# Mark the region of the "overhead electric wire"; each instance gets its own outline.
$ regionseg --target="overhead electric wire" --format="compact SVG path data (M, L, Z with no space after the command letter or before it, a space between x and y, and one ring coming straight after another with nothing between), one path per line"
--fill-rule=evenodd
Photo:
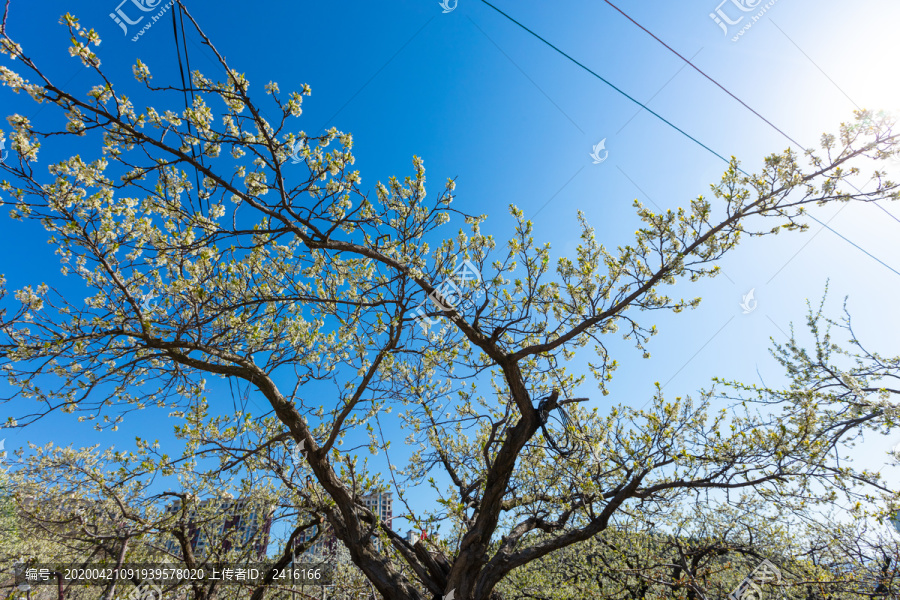
M790 136L767 119L722 85L716 80L707 74L688 59L682 55L614 4L609 0L602 0L607 4L639 28L652 37L667 49L681 59L688 65L731 97L738 102L748 110L763 121L788 140L799 148L804 149L806 148ZM872 203L896 221L900 222L900 219L876 202Z
M183 13L179 10L179 18L181 33L182 46L184 53L185 61L188 73L188 78L190 85L188 88L190 92L192 107L195 100L192 76L192 71L190 63L188 49L186 43L186 36L184 28ZM195 168L195 180L197 185L198 197L198 203L200 203L202 211L202 200L200 197L200 185L198 172ZM205 166L204 159L204 155L202 148L198 155L194 154L192 144L192 155L200 162L201 166ZM210 207L208 198L207 201L207 213Z
M176 14L182 11L172 11L173 21L173 29L176 52L182 85L186 111L192 106L194 98L192 80L190 76L190 71L189 60L187 57L187 48L184 39L183 16L181 21L182 40L182 44L184 48L185 58L188 64L188 79L191 83L190 88L185 79L184 70L178 38L178 21ZM202 211L202 201L200 197L199 171L195 168L195 179L198 202L200 210ZM193 130L190 119L186 118L187 131L189 136L193 136ZM193 144L190 144L191 155L195 162L198 161L197 155ZM191 98L191 104L188 103L188 92L190 92ZM199 161L202 166L202 152Z
M810 214L806 213L809 217L839 237L865 254L898 275L900 275L900 272L891 267L846 237L842 235L821 221Z
M900 223L900 218L897 217L879 204L877 202L873 201L872 203L877 207L887 214L894 220Z
M683 56L650 31L608 0L603 0L610 6L621 14L635 25L652 37L671 52L680 58L687 64L700 74L719 88L791 142L801 149L806 149L803 145L796 141L731 92L691 62L690 60Z
M712 154L727 163L731 162L642 103L631 96L574 58L563 51L535 32L486 0L480 0L485 4L555 51L586 71L628 99L640 106L651 114ZM806 148L797 142L701 70L695 66L692 62L670 47L657 37L607 0L603 0L663 45L697 71L786 138L801 149ZM899 275L900 273L824 223L809 215L817 222L830 231L882 265ZM749 177L748 173L739 167L736 167L740 172ZM874 204L890 215L888 211L873 201Z
M548 46L604 83L660 120L706 150L719 158L725 162L730 164L730 161L704 144L663 117L604 78L551 43L486 0L480 0L490 7Z
M696 66L688 59L679 53L642 25L615 5L609 0L603 1L635 25L652 37L670 51L681 59L688 65L731 97L799 148L805 150L804 146L795 140L723 86L717 81ZM847 238L814 217L809 216L833 233L892 271L900 276L900 273ZM886 213L900 223L899 219L879 204L873 200L874 205ZM861 193L852 183L848 182L855 189Z

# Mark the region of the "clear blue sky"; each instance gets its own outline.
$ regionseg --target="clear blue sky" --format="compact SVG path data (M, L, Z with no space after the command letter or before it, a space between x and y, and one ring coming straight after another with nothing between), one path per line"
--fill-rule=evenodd
M720 178L724 163L543 44L479 0L460 0L454 11L444 14L437 0L411 2L190 2L189 9L234 68L246 74L257 98L268 81L278 81L283 92L308 84L313 88L297 127L311 134L332 126L352 133L364 187L411 172L412 155L423 156L433 194L448 177L457 177L457 209L491 215L485 230L504 240L512 229L506 206L513 202L535 219L537 241L549 241L557 254L572 254L577 243L576 210L583 210L606 246L629 243L637 222L631 204L635 197L664 209L684 206ZM673 292L705 298L698 310L655 318L661 331L650 348L654 358L645 360L625 343L616 357L621 364L607 399L588 388L599 406L620 402L639 405L649 400L655 380L679 396L707 385L711 376L757 381L756 368L771 386L782 378L767 350L770 336L783 341L791 320L802 325L805 298L818 299L830 278L832 312L837 316L843 295L849 295L861 338L885 354L897 353L896 299L900 293L900 276L814 223L810 232L747 241L722 263L725 276L693 286L680 283ZM900 107L900 88L895 75L900 43L893 24L900 22L900 4L887 0L779 0L735 43L709 17L717 0L688 0L677 3L616 1L617 5L795 139L808 146L849 118L856 107L894 110ZM495 0L495 5L720 154L741 158L745 170L757 170L764 155L785 149L789 142L600 0L529 3ZM56 80L84 93L89 89L78 61L69 57L60 16L69 10L104 38L98 53L112 79L131 79L131 65L140 57L149 67L157 85L178 83L177 63L169 13L134 43L109 17L119 0L87 2L12 0L9 31ZM874 206L814 208L815 216L900 272L900 224ZM10 288L60 279L52 248L32 241L43 230L11 223L3 215L0 248ZM51 419L52 427L7 433L7 451L30 441L85 445L97 439L88 427L56 429L65 420ZM195 33L188 31L191 67L212 73L214 64ZM35 114L34 103L3 90L0 99L3 113ZM98 151L48 143L38 167L69 153ZM878 464L898 438L869 440L867 455ZM609 157L602 164L592 164L590 148L604 138ZM752 288L759 308L745 315L738 304ZM720 6L732 19L741 14L730 1ZM180 97L153 106L178 110ZM128 427L112 443L128 445ZM136 94L135 105L147 105L146 95ZM35 119L51 118L53 111L45 108ZM160 439L171 428L160 419ZM898 217L900 207L883 205Z

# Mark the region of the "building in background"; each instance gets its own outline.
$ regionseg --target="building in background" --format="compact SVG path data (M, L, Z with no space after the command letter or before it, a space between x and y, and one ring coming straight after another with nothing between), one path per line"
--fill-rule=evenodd
M298 561L310 561L315 562L335 556L338 551L339 542L329 526L325 525L325 529L323 533L312 546L308 547L302 554L302 558L298 558ZM294 541L294 551L310 542L316 535L318 531L318 526L312 526L299 534Z
M222 553L233 549L249 551L249 557L255 560L265 559L273 517L272 507L242 498L218 498L204 500L188 511L187 532L195 559L204 560L209 557L211 549L220 543ZM181 548L177 540L170 538L166 543L166 551L181 558ZM166 506L166 514L180 515L181 510L180 500Z
M343 545L326 524L326 529L313 545L304 552L304 560L317 561L330 559L342 555ZM393 513L392 507L393 493L389 492L377 492L361 497L363 505L379 517L388 527L392 527ZM304 545L314 538L318 527L314 526L300 533L293 543L295 549Z
M408 530L405 536L405 540L410 544L413 545L419 541L421 536L419 532L411 530Z
M370 494L361 498L363 502L364 506L380 517L383 522L390 528L392 525L392 492L383 492Z
M438 533L429 533L425 530L419 531L408 530L405 536L405 539L409 544L414 545L419 541L424 541L430 539L438 540Z

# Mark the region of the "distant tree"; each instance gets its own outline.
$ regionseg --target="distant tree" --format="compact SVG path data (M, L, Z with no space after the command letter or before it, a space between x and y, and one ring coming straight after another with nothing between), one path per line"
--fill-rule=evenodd
M577 598L601 598L613 600L687 599L723 599L734 592L741 597L742 582L749 578L756 587L748 589L750 598L861 600L874 597L897 598L896 574L897 539L888 540L865 527L862 520L849 522L840 515L830 515L834 520L823 522L812 521L806 526L786 527L781 519L760 518L741 507L715 515L698 511L687 514L675 512L649 529L641 519L608 529L582 544L570 546L514 570L498 587L505 600L559 600ZM765 572L758 569L767 561Z
M364 190L352 156L352 136L333 129L317 137L292 129L309 88L283 95L273 82L251 101L249 81L227 64L180 1L176 4L219 60L221 81L193 72L190 90L153 83L148 65L138 60L133 72L147 93L166 103L172 90L193 94L193 106L137 109L124 82L113 83L100 69L98 34L67 14L62 20L72 37L71 54L81 60L97 84L84 98L58 86L2 28L2 51L14 61L0 67L0 81L12 92L24 91L67 117L65 129L43 131L22 115L12 115L3 191L11 196L11 217L42 223L62 260L67 289L87 289L88 298L42 283L15 290L16 308L3 326L2 372L18 391L8 399L32 402L9 426L28 426L50 412L63 412L114 430L131 411L154 407L169 409L184 443L183 456L159 455L159 465L142 464L142 486L156 473L171 477L187 461L205 490L219 475L281 478L275 458L302 449L310 482L291 497L325 521L348 549L353 562L383 597L409 600L453 594L457 600L486 600L515 569L586 542L624 521L644 522L674 506L777 507L785 517L842 501L867 507L875 493L889 493L878 474L839 460L841 449L862 433L894 426L898 362L863 354L857 363L832 370L826 343L815 357L790 344L782 356L797 387L765 393L735 384L735 403L715 412L716 391L667 399L658 385L646 411L620 404L605 415L584 409L574 395L587 376L568 372L566 361L592 352L591 372L603 394L618 364L608 351L610 336L621 332L644 356L656 328L640 320L641 313L695 308L701 299L670 298L670 285L717 274L717 262L743 238L804 229L807 205L897 199L897 186L876 169L867 193L848 185L863 166L887 160L899 151L891 119L863 112L803 158L790 151L767 157L756 174L745 175L734 159L710 198L693 198L687 208L656 213L634 202L641 225L632 244L608 251L581 216L578 254L550 266L549 245L537 245L520 208L510 207L516 231L503 245L481 231L486 216L469 216L451 208L455 183L449 180L436 198L426 201L424 162L415 157L413 175ZM272 407L256 434L223 444L217 418L204 394L210 374L243 383ZM453 534L412 544L364 505L364 494L392 488L404 517L424 529L449 522ZM39 150L58 136L80 136L80 154L35 170ZM395 463L386 426L403 427L416 451L406 466ZM409 504L411 490L430 484L441 494L438 510L416 510ZM365 450L390 458L390 471L383 477L359 457ZM442 238L438 228L456 218L468 228Z
M279 487L274 495L270 476L235 483L226 469L218 470L215 477L196 478L196 465L171 463L152 446L144 446L131 453L110 451L99 453L96 448L77 450L50 446L37 449L9 474L3 487L10 492L9 517L18 536L3 543L4 554L24 561L27 566L65 566L76 568L162 567L187 569L208 574L204 581L159 582L167 597L187 597L198 600L261 597L266 592L284 592L288 582L284 575L295 555L302 555L318 538L301 541L298 536L319 523L296 508L303 505L302 498L289 499L291 481ZM144 581L140 575L95 581L63 580L69 598L111 598L126 595ZM212 570L226 565L260 567L269 541L267 525L287 526L287 533L271 540L278 554L262 568L262 580L233 585L212 578ZM166 470L174 470L184 484L179 492L155 492L151 483ZM252 469L257 473L268 474L275 470L269 464L265 469ZM229 490L243 493L238 499L230 498ZM242 528L238 517L250 526ZM201 502L201 498L212 498L213 502ZM223 435L233 437L232 430Z

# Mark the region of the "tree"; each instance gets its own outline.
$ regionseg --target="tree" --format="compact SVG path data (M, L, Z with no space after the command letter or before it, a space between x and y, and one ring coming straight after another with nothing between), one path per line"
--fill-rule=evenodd
M27 566L50 567L62 572L70 568L111 569L128 574L134 565L207 573L207 578L187 577L178 580L160 581L164 594L200 600L257 597L284 588L287 580L272 575L287 569L294 554L301 555L317 538L300 543L297 535L317 523L302 512L303 498L286 498L293 482L281 487L280 499L265 477L233 485L224 469L209 477L197 477L194 466L174 464L160 458L153 446L139 447L136 452L98 451L97 447L78 450L49 446L35 449L3 482L11 497L9 523L4 522L4 554L24 561ZM211 575L214 567L221 571L223 565L259 567L271 523L287 523L289 533L285 539L275 539L279 553L259 580L226 583ZM64 577L66 597L105 598L119 597L123 587L139 586L145 580L138 574L126 577L106 577L92 580ZM167 469L176 469L183 483L178 492L154 492L152 481ZM241 528L238 518L247 520L255 515L255 527ZM240 499L228 499L228 490L242 490ZM269 465L257 472L273 471Z
M41 131L20 115L9 116L12 159L3 168L15 218L40 221L58 250L65 273L75 275L91 294L83 303L44 283L15 291L19 313L3 326L3 372L19 389L11 399L34 400L41 408L7 424L24 427L50 411L73 412L114 430L129 411L154 406L170 408L185 441L184 456L143 467L147 477L192 457L234 454L233 462L194 463L200 478L262 465L266 456L302 447L310 483L302 492L305 509L323 517L382 597L403 599L436 598L453 591L459 600L486 600L512 570L595 537L622 519L647 519L675 504L777 502L784 515L843 497L854 502L885 488L876 474L834 464L834 450L863 430L892 426L894 390L878 384L897 364L822 376L827 386L782 391L771 398L740 398L731 410L711 413L716 392L667 399L658 388L648 411L618 405L606 416L582 408L574 393L587 376L568 372L565 363L593 343L592 374L604 394L617 365L606 346L619 327L644 355L656 328L637 320L640 312L685 310L701 300L670 298L668 286L717 274L716 262L743 238L804 229L807 205L897 198L897 186L876 169L872 192L846 191L860 167L898 154L890 119L864 111L802 158L790 151L767 157L757 174L745 174L734 159L709 199L699 196L687 208L656 213L635 202L642 224L631 245L608 251L582 217L578 255L550 267L549 246L534 243L531 224L514 205L515 233L502 247L481 229L486 218L451 209L455 182L448 181L439 197L426 202L424 162L416 156L413 175L365 191L353 166L352 137L333 128L320 137L291 130L309 88L283 96L275 83L266 84L265 107L250 99L248 79L229 66L180 1L177 5L219 60L222 81L191 73L192 107L181 112L152 108L140 111L100 69L99 36L68 13L62 20L73 38L70 50L98 80L86 99L58 87L2 28L2 48L19 71L0 66L2 83L66 113L65 131ZM203 390L210 374L245 383L273 409L259 436L224 448ZM361 502L365 492L390 486L396 491L407 518L420 525L450 521L456 539L410 544ZM391 453L383 428L389 420L405 426L418 450L404 469L392 464L386 481L360 461L359 450ZM62 134L96 141L103 153L51 163L47 180L33 168L43 141ZM443 494L440 511L414 511L406 491L429 482ZM149 66L138 60L133 73L151 97L179 87L153 85ZM457 217L469 229L442 240L439 228ZM304 391L332 385L333 395L320 403ZM304 177L284 169L290 156L302 158ZM549 418L566 410L569 423L559 428ZM779 418L752 410L761 402ZM449 487L432 476L441 471Z

